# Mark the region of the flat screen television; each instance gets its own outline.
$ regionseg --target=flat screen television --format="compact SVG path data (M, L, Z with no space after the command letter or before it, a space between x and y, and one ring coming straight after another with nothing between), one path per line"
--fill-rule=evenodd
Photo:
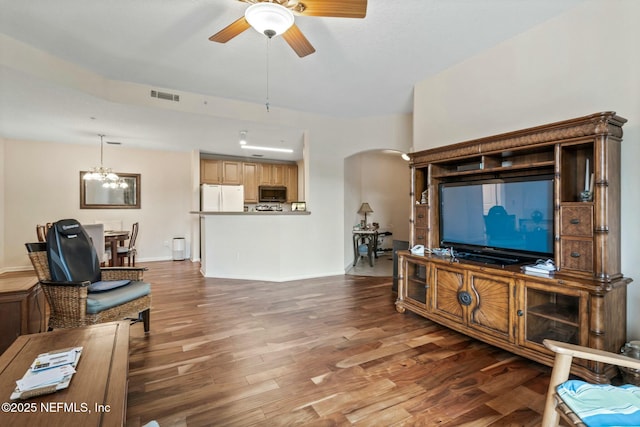
M541 258L552 258L554 250L553 177L545 175L522 178L492 179L464 182L440 183L439 188L440 204L439 227L441 247L452 247L460 258L490 263L515 264Z

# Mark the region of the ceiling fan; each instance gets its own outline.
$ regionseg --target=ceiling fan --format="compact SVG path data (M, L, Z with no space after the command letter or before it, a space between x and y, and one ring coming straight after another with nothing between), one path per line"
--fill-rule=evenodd
M209 40L221 43L225 43L251 27L270 38L280 34L300 58L315 52L315 49L309 42L294 22L294 15L328 17L357 18L365 18L368 0L238 0L252 5L245 10L245 15L209 38Z

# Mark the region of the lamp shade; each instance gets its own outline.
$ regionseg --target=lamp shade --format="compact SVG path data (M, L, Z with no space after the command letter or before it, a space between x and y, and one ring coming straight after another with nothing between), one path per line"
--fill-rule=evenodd
M294 17L292 12L286 8L276 3L264 2L254 4L248 7L245 12L245 18L250 25L257 31L268 36L269 38L286 32L294 23Z
M367 202L363 202L361 206L358 212L358 213L363 214L373 213L373 211L369 204Z

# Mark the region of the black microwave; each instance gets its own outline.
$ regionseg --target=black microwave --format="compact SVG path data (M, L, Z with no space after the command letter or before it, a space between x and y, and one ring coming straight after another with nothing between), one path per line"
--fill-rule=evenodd
M259 202L280 202L278 203L286 202L287 198L287 191L286 187L280 186L259 186Z

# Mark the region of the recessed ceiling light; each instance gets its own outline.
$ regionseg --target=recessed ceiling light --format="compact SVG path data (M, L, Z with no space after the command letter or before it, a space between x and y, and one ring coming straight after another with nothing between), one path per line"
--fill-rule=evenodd
M285 153L293 153L293 149L284 148L266 147L262 146L242 145L241 148L244 149L248 149L264 151L282 152Z

